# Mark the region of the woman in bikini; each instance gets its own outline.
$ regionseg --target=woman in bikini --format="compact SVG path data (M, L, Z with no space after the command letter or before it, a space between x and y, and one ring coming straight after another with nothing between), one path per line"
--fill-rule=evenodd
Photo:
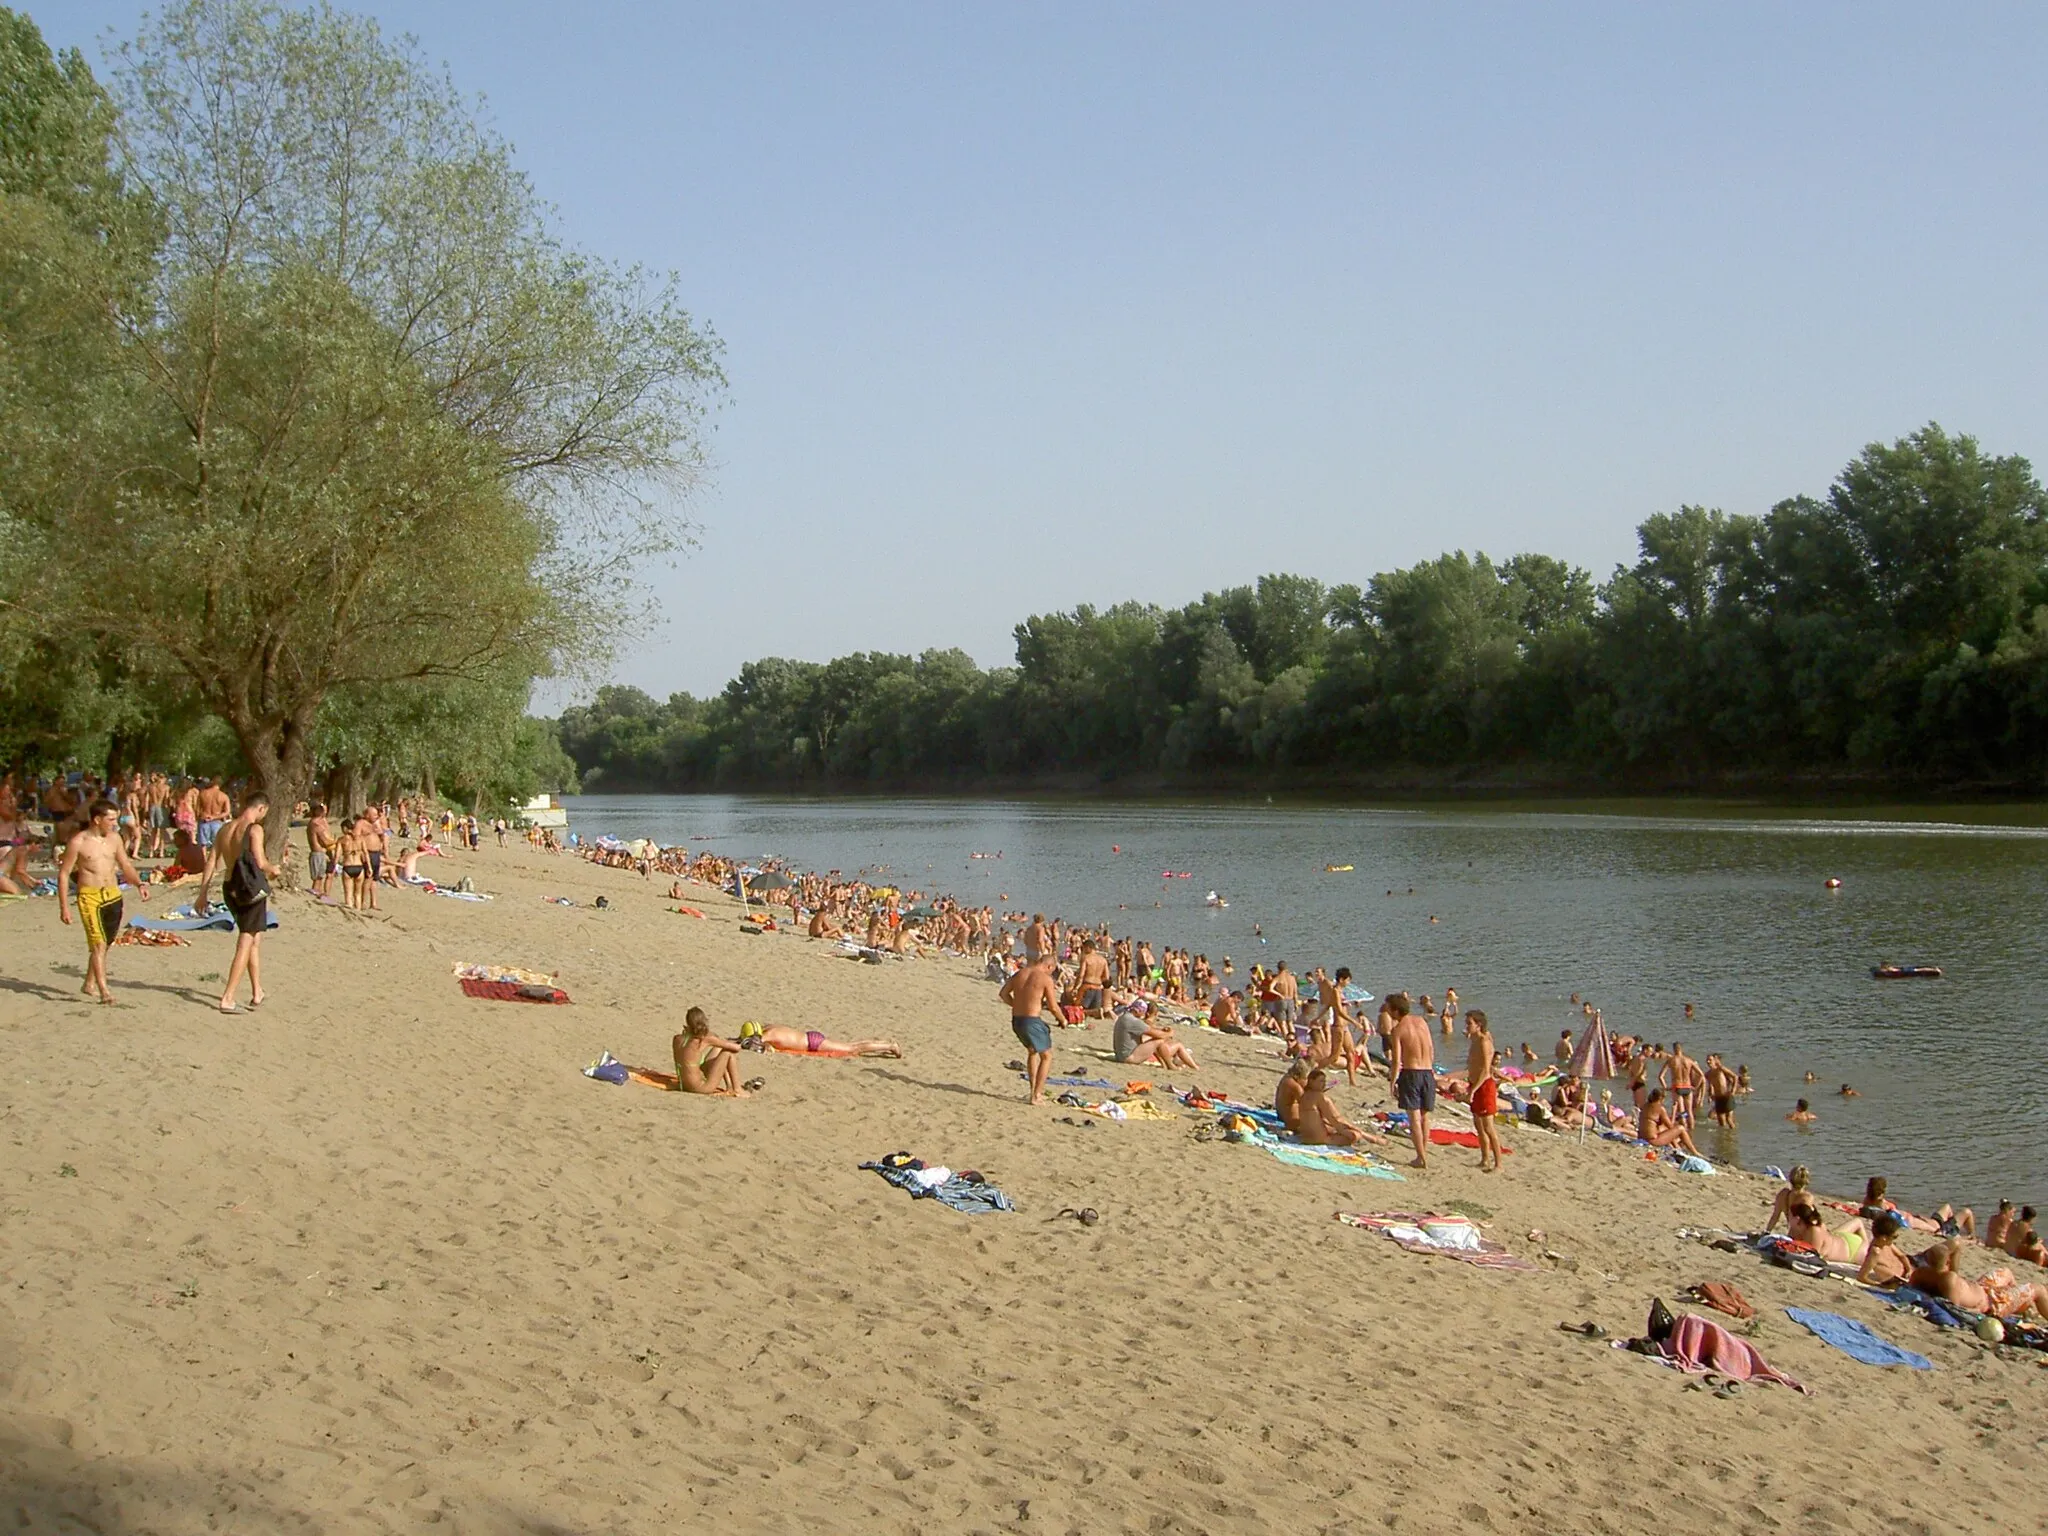
M740 1047L737 1042L721 1039L711 1034L708 1016L701 1007L692 1007L687 1011L685 1032L673 1036L672 1047L681 1092L738 1098L750 1095L740 1083L737 1076Z
M900 1045L892 1041L875 1039L846 1042L831 1040L820 1031L806 1031L780 1026L762 1026L751 1021L743 1025L737 1045L742 1050L766 1051L840 1059L859 1057L880 1057L901 1058L905 1053Z
M1794 1203L1805 1203L1808 1198L1809 1170L1803 1165L1796 1165L1790 1172L1786 1187L1779 1191L1763 1231L1767 1233L1774 1231L1779 1221L1787 1218Z
M1787 1212L1787 1232L1791 1239L1809 1244L1821 1258L1832 1263L1859 1264L1871 1239L1870 1229L1860 1218L1854 1219L1839 1233L1828 1228L1822 1220L1818 1206L1809 1197L1792 1205Z

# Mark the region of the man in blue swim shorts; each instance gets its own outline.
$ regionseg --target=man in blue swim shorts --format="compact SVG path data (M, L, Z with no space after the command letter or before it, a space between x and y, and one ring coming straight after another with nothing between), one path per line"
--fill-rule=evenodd
M1026 1052L1026 1066L1029 1083L1029 1105L1039 1105L1051 1060L1052 1036L1042 1012L1059 1007L1059 991L1051 955L1046 954L1020 969L1003 984L999 995L1010 1010L1013 1031Z

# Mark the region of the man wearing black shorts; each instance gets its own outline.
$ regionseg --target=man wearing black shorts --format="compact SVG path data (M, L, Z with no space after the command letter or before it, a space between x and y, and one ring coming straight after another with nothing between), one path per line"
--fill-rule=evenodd
M1397 1105L1408 1112L1411 1136L1416 1155L1410 1166L1426 1170L1429 1141L1429 1116L1436 1104L1436 1086L1433 1057L1434 1035L1428 1019L1414 1012L1408 994L1398 992L1388 999L1388 1012L1395 1017L1387 1033L1387 1046Z

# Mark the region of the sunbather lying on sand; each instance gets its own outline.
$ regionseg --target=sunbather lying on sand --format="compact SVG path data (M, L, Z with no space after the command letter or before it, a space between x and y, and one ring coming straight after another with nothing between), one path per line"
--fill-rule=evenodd
M750 1022L744 1026L736 1044L741 1049L836 1058L871 1057L902 1057L904 1052L901 1046L893 1041L874 1039L846 1042L829 1039L823 1033L780 1026L763 1026Z
M1300 1098L1295 1133L1298 1140L1307 1145L1352 1146L1364 1139L1364 1133L1339 1115L1328 1096L1326 1072L1315 1068L1310 1073Z
M681 1092L736 1097L749 1096L738 1080L739 1044L711 1035L709 1019L701 1007L691 1007L686 1014L686 1030L673 1037L672 1046Z
M1838 1233L1826 1227L1816 1204L1808 1197L1789 1208L1787 1214L1787 1234L1795 1240L1809 1244L1823 1259L1836 1263L1860 1263L1871 1236L1870 1227L1860 1218L1853 1219Z
M1961 1245L1956 1239L1934 1245L1919 1256L1910 1278L1911 1286L1960 1307L1998 1317L2027 1316L2048 1319L2048 1293L2039 1285L2018 1283L2008 1270L2000 1270L1986 1276L1982 1282L1971 1281L1955 1268Z

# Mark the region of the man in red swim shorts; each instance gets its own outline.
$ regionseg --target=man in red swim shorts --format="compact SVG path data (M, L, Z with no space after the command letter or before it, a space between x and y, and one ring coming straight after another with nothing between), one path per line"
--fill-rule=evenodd
M1494 1073L1495 1051L1485 1012L1476 1009L1467 1011L1465 1019L1468 1042L1468 1081L1470 1088L1469 1108L1479 1141L1480 1171L1499 1171L1501 1158L1496 1119L1498 1108L1498 1079Z

